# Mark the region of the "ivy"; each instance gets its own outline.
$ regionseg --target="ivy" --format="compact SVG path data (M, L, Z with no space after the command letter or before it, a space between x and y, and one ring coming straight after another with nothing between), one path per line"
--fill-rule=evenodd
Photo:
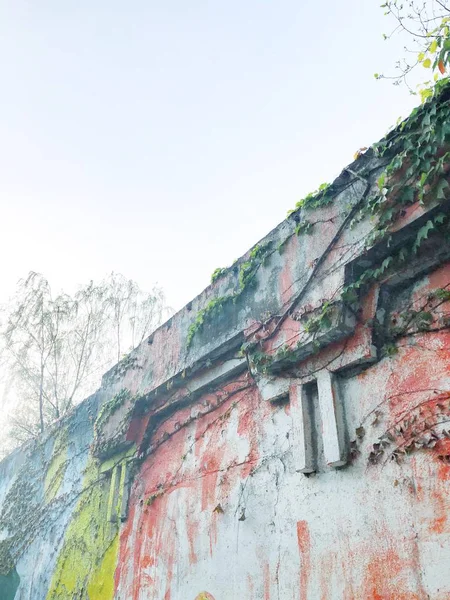
M420 246L424 240L428 239L429 232L435 228L435 224L429 219L426 224L422 227L418 231L416 239L414 243L413 248L415 254L419 250Z
M325 301L322 305L320 309L319 314L314 316L307 320L304 329L306 333L310 334L318 332L320 330L329 329L331 326L331 315L333 308L333 304L329 301Z
M434 449L438 441L450 439L450 430L446 430L443 426L449 422L450 410L450 404L448 392L438 396L432 397L412 408L404 418L386 431L380 436L377 442L373 444L367 461L371 465L378 464L382 459L395 461L399 463L408 455L419 450ZM440 455L438 458L447 464L450 464L449 455Z
M295 229L295 233L299 236L302 232L307 234L311 233L314 224L309 221L305 220L303 220L298 223Z
M131 397L131 393L126 389L124 388L110 400L104 403L102 407L94 424L94 430L98 436L100 434L104 426L111 416L117 412Z
M261 350L260 342L247 342L242 345L240 354L248 356L255 371L262 373L268 373L273 364L282 361L285 363L294 363L298 362L298 353L304 344L304 339L300 339L297 343L292 345L284 344L279 347L274 354L269 354ZM320 343L314 336L320 331L325 331L332 326L332 315L336 305L327 300L320 308L319 312L315 315L307 320L304 325L304 332L308 336L313 336L312 342L313 352L317 352L320 348Z
M438 313L437 310L442 304L450 300L450 291L445 288L438 288L431 291L425 296L423 301L420 306L409 307L398 313L394 314L386 332L383 333L389 340L388 345L394 345L396 338L412 333L424 332L429 331L435 323L447 326L447 319Z
M236 290L229 294L212 299L205 307L198 312L193 322L188 329L187 342L187 347L189 348L195 335L202 330L205 324L212 321L216 316L222 312L225 306L230 303L235 303L242 293L256 284L256 275L260 266L266 263L271 253L272 243L270 242L260 245L256 245L251 251L248 259L240 264L238 272L238 286ZM226 274L229 269L215 269L216 276L214 281Z
M404 121L385 139L374 145L375 155L381 157L385 156L390 157L390 161L378 179L376 192L370 196L368 202L361 210L361 216L371 215L378 218L377 229L381 232L396 219L404 207L418 200L422 205L429 200L445 201L450 195L450 187L447 180L446 168L450 159L450 153L446 150L450 140L450 125L449 80L445 79L435 86L433 97L412 112L409 118Z
M305 210L315 209L320 207L325 206L331 203L333 199L332 190L332 186L327 183L322 183L317 190L308 194L308 195L297 202L294 208L287 212L288 217L295 212L301 209L307 209Z
M211 277L211 283L213 283L219 279L223 277L229 272L229 268L216 268L212 274Z
M358 291L364 286L378 281L406 261L408 257L415 255L424 241L428 238L430 232L435 231L440 231L449 232L448 216L440 213L431 220L428 220L418 231L415 240L411 243L402 247L399 251L385 258L379 267L375 268L368 268L360 275L356 281L344 287L341 294L342 299L348 303L352 303L356 301L358 297Z
M255 277L260 265L265 263L268 257L271 246L270 242L269 244L255 246L251 251L249 256L249 260L241 263L238 276L239 288L237 294L241 294L248 286L255 282Z
M417 201L423 204L431 200L441 202L450 198L450 185L448 181L447 172L450 156L448 149L450 142L450 120L449 79L445 78L437 82L428 100L421 106L413 110L410 116L385 138L373 146L375 157L391 159L378 178L376 188L361 207L352 224L369 217L377 223L367 240L367 245L371 245L386 235L389 227L398 217L405 207ZM301 209L310 210L326 206L332 202L334 195L333 184L322 184L318 189L297 202L294 209L288 212L288 216ZM310 232L313 224L306 220L301 220L295 230L297 234Z
M448 181L448 172L450 164L450 87L448 78L437 82L429 99L421 106L413 110L410 116L383 140L373 146L374 156L390 160L379 175L373 190L365 196L350 225L367 218L374 222L374 227L364 241L367 248L384 239L389 244L390 228L404 212L405 208L418 201L422 205L432 202L442 203L450 198L450 185ZM357 301L361 288L381 279L418 252L422 244L434 233L444 226L448 229L447 216L442 212L426 222L418 231L415 240L385 258L379 266L368 268L352 283L341 289L341 297L344 302L351 304ZM199 311L188 332L187 343L189 347L195 334L223 310L227 302L235 302L242 292L254 284L258 268L269 256L269 245L253 247L247 261L241 263L238 272L238 286L234 292L211 300L206 307ZM333 184L321 184L317 190L299 201L288 215L300 210L313 210L330 204L333 200L335 192ZM330 326L332 305L330 301L325 301L319 312L306 322L305 333L313 334ZM247 350L256 366L267 368L270 361L265 353L253 350ZM306 219L301 219L294 230L297 235L310 232L314 224ZM216 269L212 276L212 282L225 275L229 269ZM278 248L280 252L284 249L285 239Z
M444 302L450 301L450 290L443 288L439 288L430 292L430 299L431 299L435 298Z
M224 305L234 298L231 296L223 296L212 299L203 309L201 309L197 314L194 321L190 326L188 330L187 342L187 346L190 346L195 335L198 332L203 328L204 323L212 318L212 316L216 315L223 310Z

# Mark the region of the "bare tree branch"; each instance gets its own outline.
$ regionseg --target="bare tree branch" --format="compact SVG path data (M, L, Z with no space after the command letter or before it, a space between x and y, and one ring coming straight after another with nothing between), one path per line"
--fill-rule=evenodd
M75 404L92 392L98 384L99 376L121 358L122 349L130 350L137 339L139 343L160 324L163 316L167 311L162 291L155 287L149 294L145 294L134 281L114 273L98 284L91 282L79 290L74 297L62 293L54 299L48 280L36 273L30 273L28 277L20 282L15 299L9 307L3 307L2 311L6 318L0 333L1 347L1 365L8 383L6 392L14 398L14 409L10 421L12 428L12 437L17 443L36 435L37 429L42 432L53 421L64 415Z

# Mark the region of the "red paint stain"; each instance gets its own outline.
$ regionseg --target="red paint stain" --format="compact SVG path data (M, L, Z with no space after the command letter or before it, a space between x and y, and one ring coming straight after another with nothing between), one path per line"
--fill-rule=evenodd
M277 351L281 346L285 346L287 348L294 348L298 342L299 336L304 332L304 326L300 321L287 316L283 321L278 331L276 336L265 341L263 345L264 352L271 354Z
M138 600L144 591L159 589L164 586L166 595L170 599L170 588L177 544L176 534L167 518L171 491L158 497L147 507L146 500L175 478L186 443L186 431L180 431L172 437L172 443L161 446L156 453L146 459L136 480L130 498L129 515L121 530L119 555L115 578L116 591L119 587L130 600Z
M176 554L178 546L178 540L175 532L174 531L167 541L168 532L164 525L159 529L157 541L158 555L163 556L163 552L165 552L165 559L163 562L166 568L166 594L169 593L169 598L172 583L174 568ZM167 501L164 507L164 515L167 515ZM164 518L161 514L159 518Z
M264 567L264 600L270 600L270 568L269 564L265 564Z
M133 441L139 447L142 442L148 423L150 419L150 413L144 417L133 418L130 424L126 437L127 441Z
M144 557L141 562L141 567L145 569L146 568L154 565L155 561L153 557L148 556L144 556Z
M428 280L429 282L428 287L431 289L440 288L444 288L448 286L450 282L450 268L448 264L446 264L439 268L429 275Z
M427 450L416 457L411 463L414 475L413 477L417 504L426 508L425 514L417 521L421 526L421 530L425 539L441 545L446 543L446 538L450 532L450 498L448 492L448 482L450 478L450 466L443 463L438 457L443 451L448 452L448 440L442 440L431 450Z
M358 550L355 551L355 547L354 540L347 535L343 535L341 530L339 537L339 548L334 554L337 565L340 563L341 569L341 574L338 575L339 580L344 583L344 591L343 600L354 600L356 596L354 592L352 572L352 564L358 554Z
M434 520L430 526L430 530L434 533L440 534L443 533L447 528L448 518L449 517L445 514L439 517L438 517ZM442 507L442 498L439 498ZM445 509L445 504L443 508Z
M226 511L229 494L249 473L258 458L263 424L273 409L267 403L261 404L256 386L243 389L249 383L247 378L239 378L216 392L204 395L193 405L181 409L163 421L153 433L149 444L154 449L141 465L130 496L129 515L121 530L119 557L115 578L116 590L131 600L138 600L145 594L150 598L158 594L168 598L174 589L173 566L177 560L176 549L180 547L180 531L173 528L173 520L182 519L186 524L186 539L182 547L187 547L190 565L207 558L205 544L197 544L199 534L209 533L211 556L218 539L218 529L222 526L223 514L214 510L219 503ZM236 437L237 428L241 437L248 439L247 455L236 452L246 445L229 443ZM146 423L133 422L131 435L138 438ZM183 493L183 501L178 503L179 493ZM185 487L189 492L182 492Z
M433 513L434 517L428 525L429 533L438 535L450 533L450 498L448 492L448 481L450 481L450 465L444 463L437 457L450 455L450 440L446 439L438 442L432 451L435 459L435 470L430 470L430 477L427 483L427 489L422 485L420 490L421 496L421 500L424 504L433 506Z
M445 457L450 456L450 439L446 438L439 440L434 448L434 453L440 462L437 475L439 480L443 482L447 482L450 478L450 465L441 462L442 458Z
M217 482L221 465L221 460L224 453L224 448L217 448L214 443L211 443L210 450L202 457L201 470L203 473L202 481L201 510L213 509L215 508L214 504L216 496Z
M417 335L416 340L417 346L402 347L398 355L391 360L392 372L386 387L386 395L389 399L392 420L400 412L404 411L417 403L418 394L420 390L431 390L427 393L431 400L437 398L433 396L432 390L443 388L442 380L448 377L450 370L450 335L447 331L440 334Z
M410 566L408 560L402 560L397 552L391 548L384 552L378 554L372 558L366 568L363 588L357 597L366 600L422 600L426 597L422 592L418 593L409 591L402 591L401 586L401 572Z
M402 215L396 219L395 223L388 228L392 232L398 231L422 215L423 215L426 209L418 201L402 209Z
M247 579L248 595L247 593L248 600L253 600L254 596L254 584L252 578L250 574L247 574Z
M333 573L334 573L336 556L334 552L321 559L320 574L320 594L321 592L320 600L328 600L332 597Z
M311 563L310 550L310 535L308 523L302 520L297 522L297 536L300 558L300 600L307 600L309 578L310 576Z
M193 515L187 514L187 531L189 547L189 563L192 565L197 562L197 556L195 550L195 542L199 529L199 524Z
M249 450L244 464L241 468L240 475L241 479L246 479L251 473L254 466L260 458L260 454L259 447L262 433L261 426L265 421L265 417L270 415L271 407L266 403L260 401L258 390L254 387L246 393L246 401L239 404L238 421L237 434L249 441Z
M286 244L283 256L283 266L279 278L279 287L282 304L283 306L287 304L292 297L294 291L293 282L293 270L298 261L297 257L298 253L299 241L298 236L296 234L290 238Z
M365 295L363 301L361 309L362 309L361 320L364 322L374 317L376 310L378 300L379 284L374 284Z

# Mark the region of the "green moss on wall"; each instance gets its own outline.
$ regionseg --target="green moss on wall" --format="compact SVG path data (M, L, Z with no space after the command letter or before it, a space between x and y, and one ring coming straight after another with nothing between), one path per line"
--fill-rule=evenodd
M44 492L45 500L48 504L56 497L63 482L65 473L67 468L68 432L66 428L63 428L57 435L55 440L51 459L49 463L44 482Z
M58 558L48 595L46 600L71 600L75 598L94 600L113 600L113 580L118 548L118 526L107 521L106 517L109 490L108 478L101 475L98 462L91 457L86 468L81 496L66 533L62 549Z
M114 575L118 553L119 539L119 535L117 534L106 551L104 555L103 559L97 569L93 572L88 585L88 594L89 600L100 600L109 599L114 597Z
M104 403L94 424L94 440L91 449L94 455L103 459L116 454L124 450L129 445L126 441L126 433L128 429L133 407L133 398L129 390L124 388L110 400ZM116 417L111 427L110 420L119 412L118 418Z

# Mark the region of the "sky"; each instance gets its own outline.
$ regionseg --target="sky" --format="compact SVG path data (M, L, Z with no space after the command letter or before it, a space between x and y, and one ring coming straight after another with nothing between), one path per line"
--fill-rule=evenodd
M392 72L396 60L404 55L402 39L384 42L381 34L391 29L378 0L189 0L94 0L0 0L0 239L1 269L0 302L12 294L17 281L31 270L45 274L54 289L73 291L78 285L116 271L136 280L145 290L157 283L165 289L169 304L177 310L206 287L214 268L228 266L282 220L297 200L339 174L360 147L374 143L418 102L405 88L374 80L374 72Z

